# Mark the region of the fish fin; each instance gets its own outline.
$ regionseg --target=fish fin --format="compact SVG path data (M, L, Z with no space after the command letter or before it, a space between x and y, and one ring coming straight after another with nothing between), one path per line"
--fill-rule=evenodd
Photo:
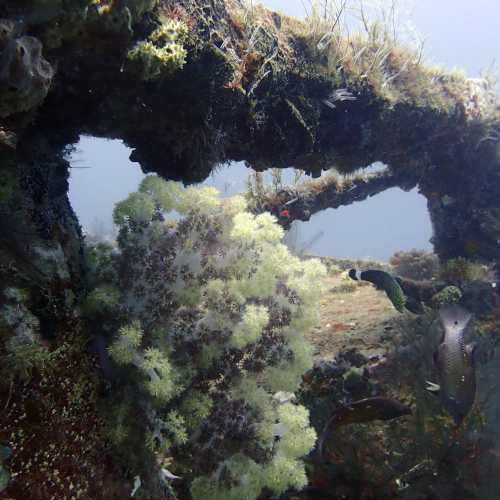
M440 355L440 351L442 351L443 347L443 343L440 343L435 351L434 350L433 357L433 363L436 368L438 368L440 364L439 361Z
M473 365L474 361L474 357L477 346L478 345L474 342L470 343L465 346L465 351L467 355L468 358Z
M427 387L424 389L431 393L435 394L439 393L439 392L441 389L439 384L436 384L430 381L426 381Z

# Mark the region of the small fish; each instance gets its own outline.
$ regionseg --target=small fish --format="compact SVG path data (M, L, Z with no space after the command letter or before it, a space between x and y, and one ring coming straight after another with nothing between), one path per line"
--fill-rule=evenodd
M475 371L473 359L473 348L464 344L464 332L471 319L472 315L463 307L456 305L450 305L440 309L439 314L444 330L444 335L442 341L437 350L434 357L438 370L440 382L439 386L429 381L427 390L439 393L443 405L450 414L458 426L469 412L474 402L476 386L475 379Z
M324 429L318 445L318 455L322 460L323 456L323 450L325 441L330 438L334 430L341 426L356 423L364 423L376 420L389 420L403 416L412 414L411 408L394 399L382 397L372 397L356 401L335 410L326 425Z
M134 481L134 486L130 496L132 497L136 496L135 495L142 485L141 479L140 476L135 476Z
M172 472L165 468L161 468L160 473L160 479L165 482L177 479L182 479L182 478L172 473Z
M394 277L385 271L372 269L364 271L360 271L355 269L351 269L348 274L350 278L357 281L362 280L371 282L379 289L384 290L386 294L396 309L400 312L404 312L406 301L406 297L401 287Z
M6 146L11 149L16 149L17 143L17 138L16 134L0 126L0 147L5 146Z
M434 461L429 459L426 459L412 467L395 480L399 491L407 490L415 480L433 473L436 469L436 465Z

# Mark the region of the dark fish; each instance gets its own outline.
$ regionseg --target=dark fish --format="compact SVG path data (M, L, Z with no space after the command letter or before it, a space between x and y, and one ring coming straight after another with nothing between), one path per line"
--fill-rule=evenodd
M376 420L389 420L403 416L412 414L411 408L393 399L382 397L373 397L356 401L335 410L326 425L324 429L318 445L318 454L321 460L323 456L323 451L324 443L338 427L354 423L364 423Z
M439 387L430 383L430 390L438 389L443 405L453 418L457 426L469 412L474 402L476 385L475 380L475 373L472 348L464 344L464 332L471 319L472 315L462 307L457 305L450 305L440 309L439 314L444 330L444 336L435 354L435 361L438 369L440 383Z
M406 303L406 297L401 287L394 277L385 271L372 269L361 272L355 269L351 269L349 272L349 277L354 280L361 280L368 281L374 284L377 289L384 290L386 294L396 309L400 312L404 311Z

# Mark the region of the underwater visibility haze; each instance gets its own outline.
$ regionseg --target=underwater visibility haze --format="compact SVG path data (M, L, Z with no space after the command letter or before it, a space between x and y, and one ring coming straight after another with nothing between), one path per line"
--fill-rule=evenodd
M0 499L287 500L498 500L500 487L500 108L494 67L489 65L500 45L496 24L500 9L494 2L322 0L304 2L227 0L3 0L0 7Z

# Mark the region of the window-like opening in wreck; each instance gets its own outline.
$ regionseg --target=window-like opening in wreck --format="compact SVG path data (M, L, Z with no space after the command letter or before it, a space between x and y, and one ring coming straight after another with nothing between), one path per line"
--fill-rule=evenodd
M82 135L69 159L71 167L69 185L69 200L85 232L103 237L113 234L112 212L115 204L126 197L130 193L136 190L144 175L138 164L133 162L129 159L130 151L120 140L110 140Z
M366 258L387 261L396 251L414 249L431 250L430 238L432 231L425 198L415 190L408 192L393 188L361 202L335 209L328 209L313 215L308 222L294 222L285 241L297 252L341 258ZM82 136L70 158L71 168L69 198L85 233L103 237L113 235L112 213L114 205L136 189L145 175L137 164L129 159L130 149L118 140L109 140L87 136ZM234 162L229 165L217 167L203 184L217 188L223 198L245 192L249 176L254 172L242 162ZM297 178L297 171L291 168L280 171L280 182L284 186L293 184ZM367 174L384 170L383 164L377 163L363 170ZM262 175L265 186L272 186L274 177L270 170ZM308 180L307 176L301 176L299 181Z
M85 233L101 237L113 236L114 232L112 215L115 204L137 189L140 183L145 176L138 163L132 162L129 158L131 151L121 140L110 140L88 136L82 136L69 158L71 167L69 197L70 202ZM235 162L229 165L217 167L202 185L216 187L222 197L228 197L245 191L246 181L251 170L242 162Z
M373 259L387 261L398 250L409 250L415 248L421 250L433 250L430 241L432 229L425 198L415 189L405 192L398 188L392 188L366 200L346 206L322 211L312 216L309 222L294 222L292 231L297 233L297 246L314 255L346 258Z

